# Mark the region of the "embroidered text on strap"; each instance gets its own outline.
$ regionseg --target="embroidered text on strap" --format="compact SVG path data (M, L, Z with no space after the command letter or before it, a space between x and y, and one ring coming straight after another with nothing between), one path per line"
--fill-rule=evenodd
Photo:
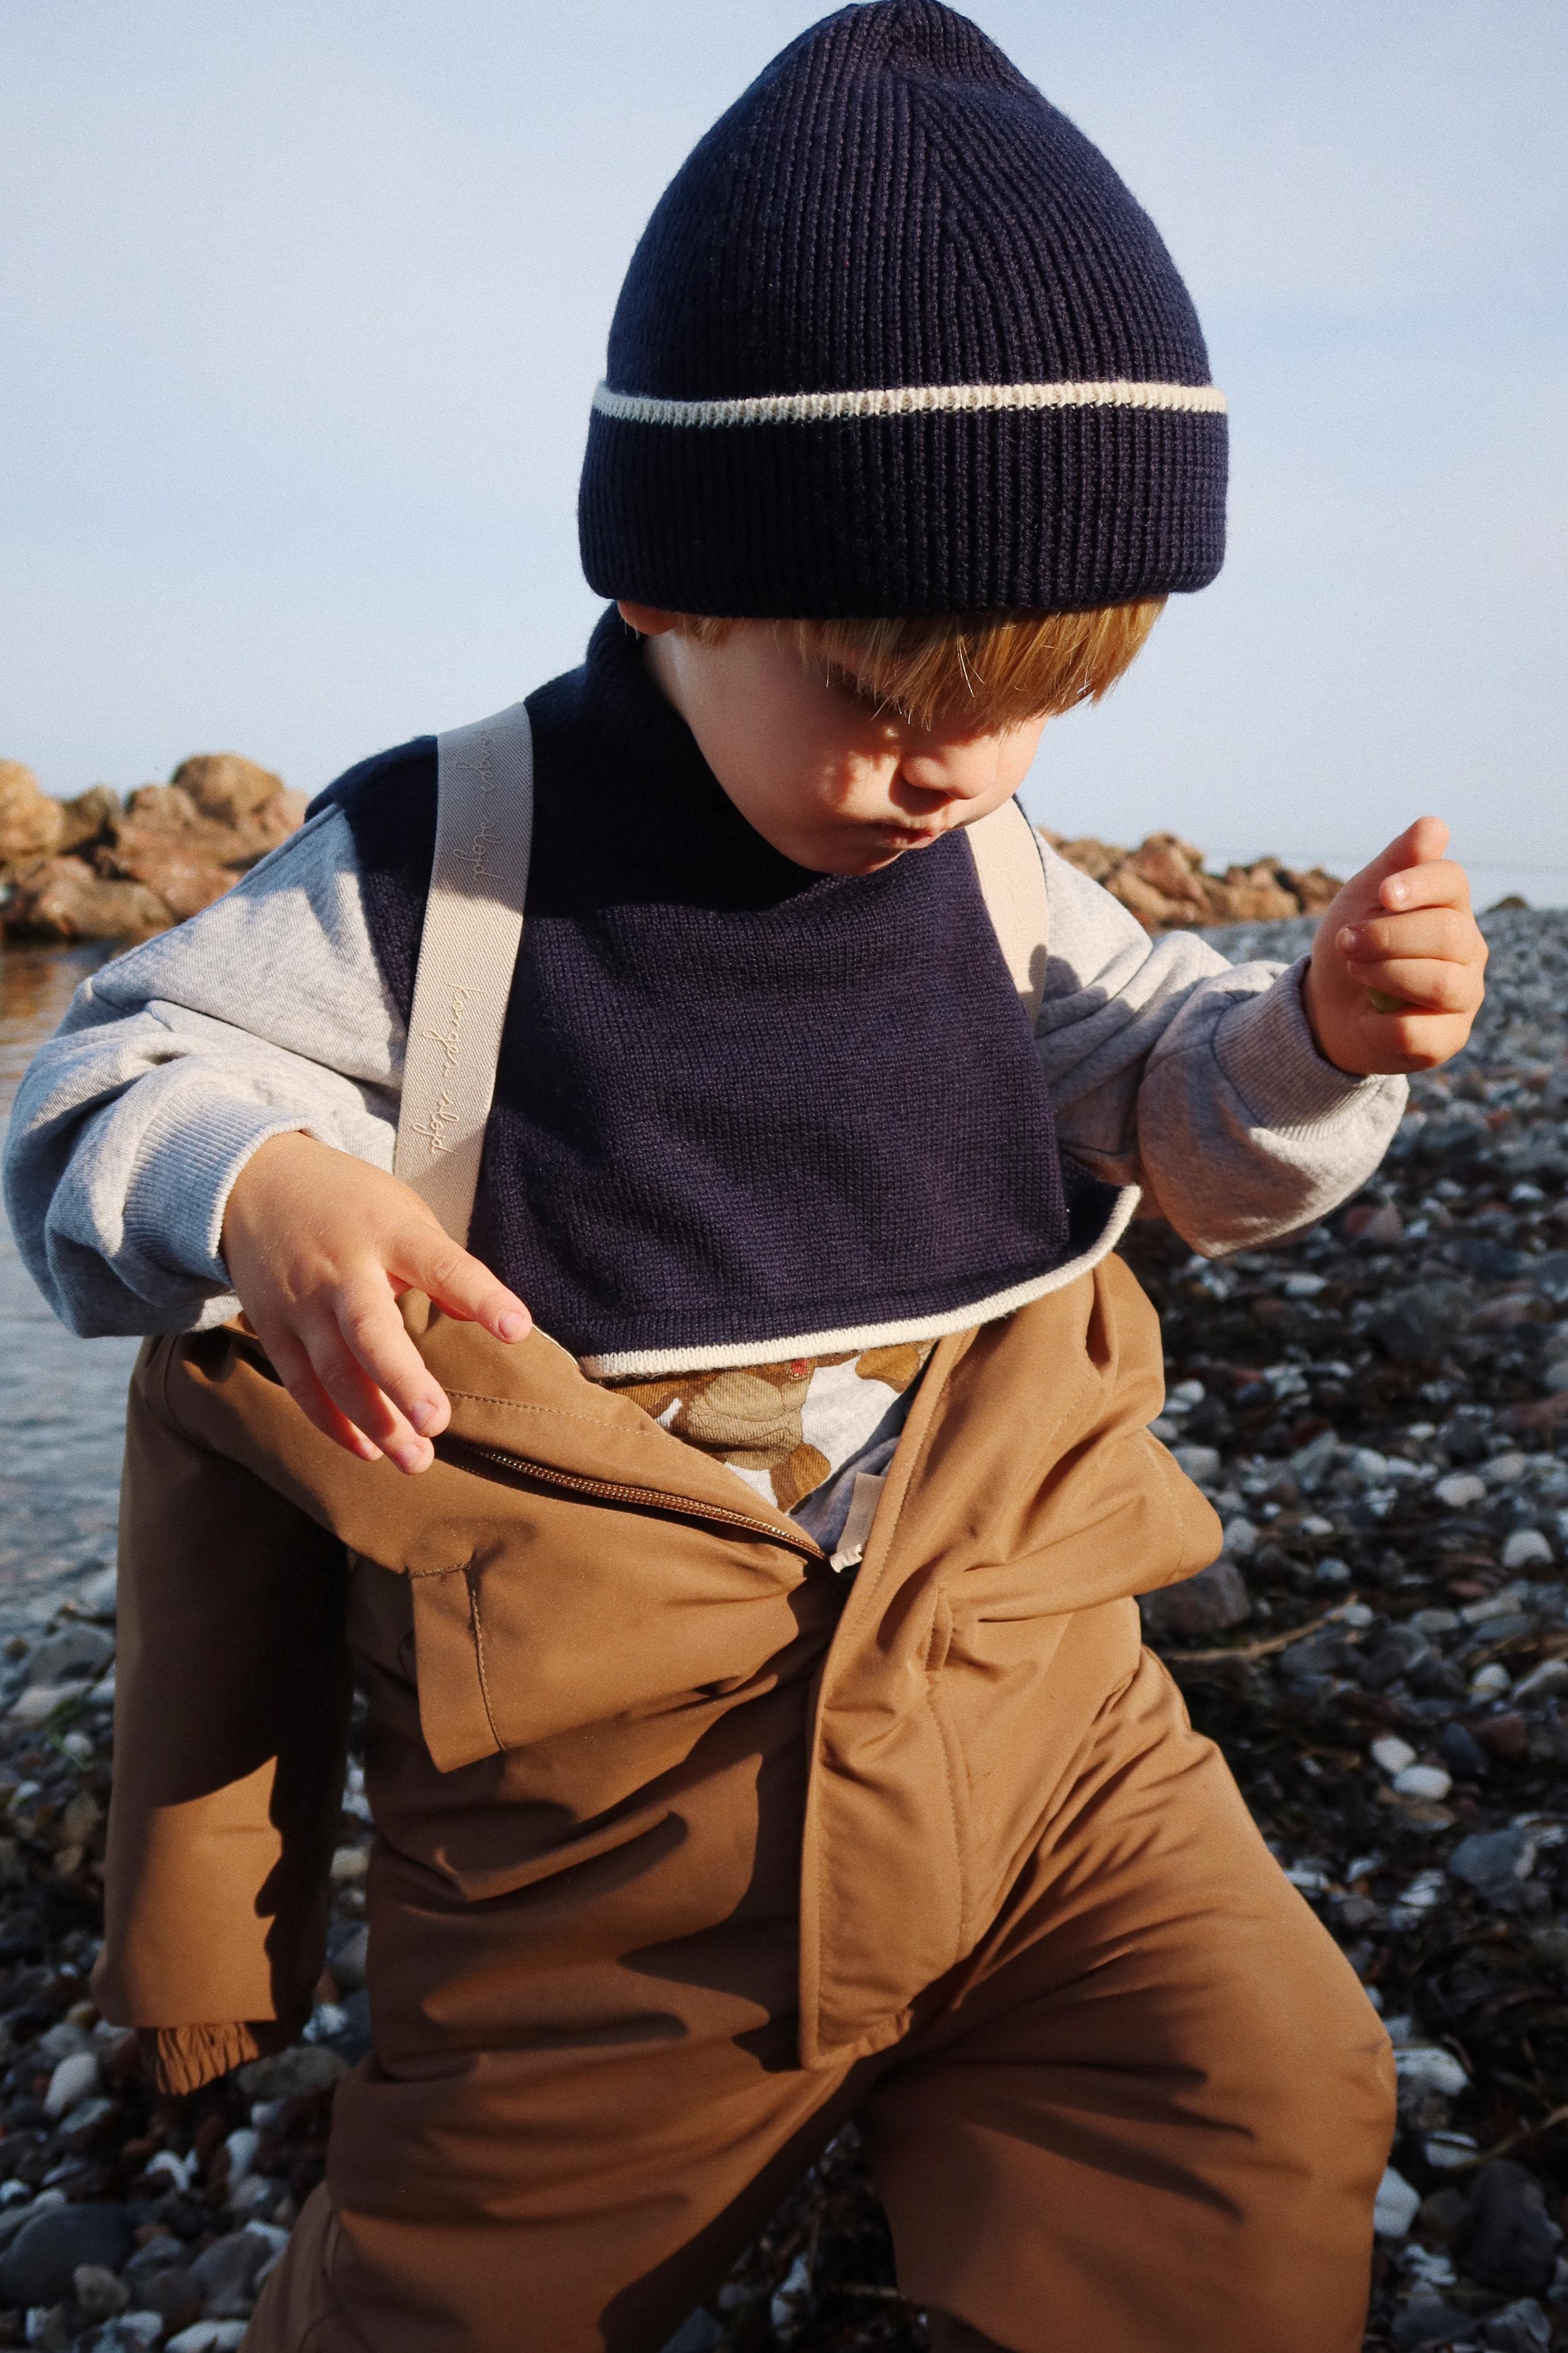
M395 1161L395 1173L422 1197L454 1240L466 1242L496 1076L500 1042L521 940L532 824L531 737L527 710L521 702L508 711L438 737L438 809L436 846L409 1028Z

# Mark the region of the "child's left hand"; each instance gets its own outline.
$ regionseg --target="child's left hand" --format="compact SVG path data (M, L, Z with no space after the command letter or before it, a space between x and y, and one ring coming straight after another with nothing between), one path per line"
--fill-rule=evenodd
M1489 952L1471 912L1468 879L1461 866L1445 858L1449 828L1430 817L1419 819L1341 891L1319 924L1304 993L1310 1023L1321 1052L1349 1074L1395 1073L1436 1068L1464 1047L1484 995L1483 976Z

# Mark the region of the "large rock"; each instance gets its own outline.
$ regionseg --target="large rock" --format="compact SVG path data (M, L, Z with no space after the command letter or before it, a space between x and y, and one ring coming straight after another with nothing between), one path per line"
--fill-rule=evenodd
M1281 867L1275 870L1280 881L1296 898L1302 914L1320 915L1326 912L1343 887L1342 880L1320 867L1303 870Z
M80 795L61 804L62 831L58 846L59 851L66 854L92 845L108 835L121 821L122 807L120 796L109 786L94 786Z
M132 822L121 828L111 844L98 850L95 862L100 874L141 884L156 894L174 917L181 920L202 910L226 892L235 880L234 871L213 855L195 825L189 829Z
M1232 865L1222 878L1207 871L1202 850L1169 831L1151 835L1134 850L1086 837L1065 839L1042 828L1043 837L1070 863L1107 888L1150 931L1283 919L1323 912L1342 885L1322 869L1294 870L1268 857L1247 866Z
M179 917L197 912L229 887L236 877L295 831L304 817L305 797L287 791L275 776L234 754L221 754L184 761L169 785L142 786L131 795L122 818L95 858L100 871L142 881L157 891Z
M170 785L185 792L202 815L237 827L286 790L281 777L238 754L224 753L193 755L183 761L174 773Z
M169 789L178 789L190 798L203 825L215 828L215 851L227 865L243 866L252 863L293 833L302 821L307 800L304 795L289 790L276 775L235 754L197 755L185 761L176 769ZM216 846L218 834L227 836L225 847Z
M1249 867L1231 866L1218 885L1210 882L1205 901L1211 912L1204 919L1210 923L1220 923L1286 920L1304 912L1300 900L1284 882L1281 871L1266 860Z
M1204 853L1171 832L1149 836L1127 861L1123 873L1153 890L1174 912L1175 922L1199 924L1208 919L1208 902L1204 888Z
M97 786L63 805L42 794L32 773L16 763L0 763L0 866L14 879L4 926L13 936L47 940L141 939L201 911L227 891L238 876L295 831L304 818L305 797L288 790L277 776L237 754L195 755L181 764L170 784L143 786L123 806L108 786Z
M18 762L0 759L0 864L18 868L53 853L60 845L65 824L61 805L44 795L33 772Z
M6 931L18 937L52 942L88 940L142 940L169 926L174 918L162 897L140 881L107 878L76 857L62 856L45 860L24 872L5 912Z

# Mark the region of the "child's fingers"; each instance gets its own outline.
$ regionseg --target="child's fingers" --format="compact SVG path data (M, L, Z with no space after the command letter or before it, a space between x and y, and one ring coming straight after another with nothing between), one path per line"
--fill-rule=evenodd
M1359 887L1375 893L1382 883L1390 877L1442 859L1448 844L1448 828L1442 820L1428 816L1415 820L1354 878Z
M446 1427L451 1413L446 1393L433 1377L403 1324L384 1273L378 1267L370 1277L346 1286L331 1303L340 1336L388 1415L384 1427L374 1427L371 1433L388 1451L415 1433L431 1439Z
M414 1472L428 1468L434 1455L428 1440L418 1435L376 1384L365 1375L334 1317L329 1313L307 1324L301 1334L317 1379L332 1405L404 1472Z
M490 1271L433 1224L412 1221L405 1233L399 1235L395 1262L388 1269L398 1280L426 1293L434 1303L458 1319L477 1322L505 1342L521 1339L531 1326L531 1316L523 1303L496 1278Z
M1358 961L1373 961L1386 957L1432 957L1465 964L1485 962L1485 945L1468 913L1453 906L1426 906L1411 913L1365 919L1342 926L1334 940L1341 953Z
M1446 960L1413 958L1393 958L1375 961L1350 960L1348 969L1357 982L1382 996L1396 998L1415 1010L1447 1014L1473 1013L1481 999L1481 985L1477 968Z
M362 1460L371 1461L381 1459L381 1451L332 1401L321 1386L304 1344L287 1329L255 1327L268 1358L290 1398L314 1426L333 1441Z
M1384 875L1378 887L1379 903L1395 912L1416 908L1447 906L1468 911L1470 904L1468 879L1464 868L1456 861L1440 859L1412 864Z

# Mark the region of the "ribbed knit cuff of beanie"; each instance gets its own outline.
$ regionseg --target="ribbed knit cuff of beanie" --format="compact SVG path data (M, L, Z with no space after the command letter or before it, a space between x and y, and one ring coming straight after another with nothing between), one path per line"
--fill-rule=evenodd
M583 565L596 591L674 610L735 617L819 617L1084 609L1206 586L1223 561L1227 423L1192 301L1156 229L1107 161L972 22L935 0L868 0L831 16L786 47L699 143L660 200L636 251L612 322L606 378L595 397L579 504Z

